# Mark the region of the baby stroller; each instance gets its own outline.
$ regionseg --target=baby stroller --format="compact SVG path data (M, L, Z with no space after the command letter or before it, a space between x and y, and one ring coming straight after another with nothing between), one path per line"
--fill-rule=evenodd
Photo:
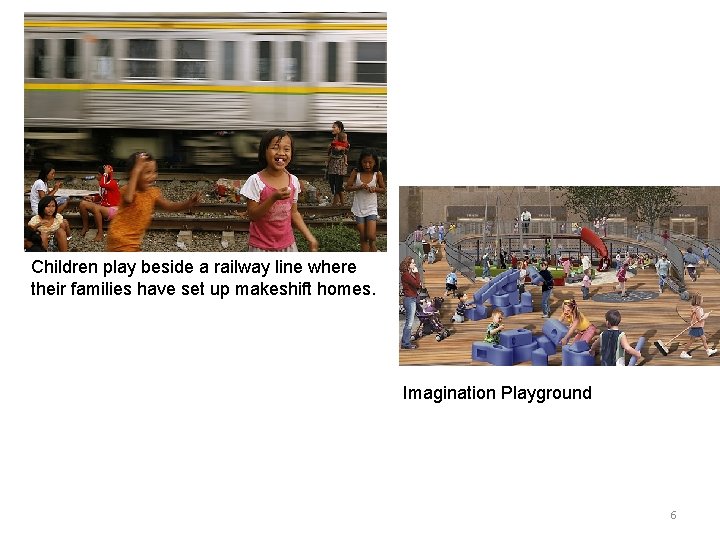
M413 340L417 340L423 336L435 333L437 342L441 341L450 335L449 330L444 327L439 318L439 313L443 303L444 299L440 297L434 297L431 301L428 295L418 295L416 314L420 320L420 324L412 337Z

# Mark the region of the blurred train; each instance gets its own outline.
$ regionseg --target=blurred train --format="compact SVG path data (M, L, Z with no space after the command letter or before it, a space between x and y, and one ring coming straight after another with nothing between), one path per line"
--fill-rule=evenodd
M387 138L387 26L386 13L280 13L36 14L24 14L25 77L25 147L31 149L35 161L78 162L102 160L122 165L122 160L140 148L157 155L162 166L227 166L256 163L260 134L279 126L294 133L297 149L295 167L315 167L324 165L332 121L343 121L351 143L350 163L363 146L376 146L384 156Z

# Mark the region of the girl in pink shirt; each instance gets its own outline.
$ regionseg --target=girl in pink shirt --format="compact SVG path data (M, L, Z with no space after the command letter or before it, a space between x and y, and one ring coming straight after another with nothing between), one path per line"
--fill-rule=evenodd
M289 173L286 169L292 159L294 151L294 142L290 134L284 130L275 129L266 133L262 138L259 146L258 157L261 170L249 177L239 193L247 198L247 213L250 220L249 251L278 252L296 252L297 248L293 232L293 225L307 239L310 251L318 251L319 244L304 222L303 218L297 209L297 202L300 186L297 177Z

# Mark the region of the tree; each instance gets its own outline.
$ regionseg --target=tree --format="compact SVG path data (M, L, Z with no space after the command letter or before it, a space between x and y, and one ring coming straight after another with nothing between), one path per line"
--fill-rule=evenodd
M564 200L564 205L571 211L580 215L582 220L591 222L598 218L605 217L617 212L618 207L620 206L622 188L618 186L571 186L569 187L553 187L552 190L557 190L561 192L561 196Z
M655 223L661 218L670 216L681 205L679 188L672 186L634 186L623 188L624 206L631 210L635 215L638 221L649 225L651 233L653 231Z

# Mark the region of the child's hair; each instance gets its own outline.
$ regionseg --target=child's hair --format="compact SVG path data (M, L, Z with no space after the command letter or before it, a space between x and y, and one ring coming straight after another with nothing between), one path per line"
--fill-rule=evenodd
M97 172L102 175L105 173L105 164L101 163L100 163L97 168Z
M563 307L565 306L569 306L574 316L576 316L578 312L578 308L577 303L574 299L565 299L567 300L563 300Z
M370 156L374 159L375 163L372 170L375 172L379 171L379 167L380 159L379 155L376 149L372 148L364 148L360 153L358 160L358 171L362 170L362 161L364 157Z
M692 306L697 306L701 305L703 298L701 293L697 292L691 294L690 298L690 302Z
M127 168L128 172L132 170L135 166L136 162L141 156L145 157L147 161L155 161L154 157L150 153L142 151L138 151L131 154L127 161ZM102 165L100 168L100 172L104 172Z
M53 164L49 162L45 162L47 163L44 163L38 175L38 178L42 179L43 181L47 181L48 176L49 172L55 168Z
M401 262L399 268L400 272L405 272L409 271L409 267L412 261L414 260L413 257L407 256Z
M585 274L589 276L590 274L590 270L589 268L584 270L584 274Z
M606 312L605 318L609 326L618 326L621 321L621 313L617 310L613 309Z
M339 130L342 132L344 132L345 131L343 122L339 120L337 120L332 123L341 129Z
M288 131L281 129L272 129L264 134L261 139L258 150L258 159L261 170L266 168L268 164L266 157L266 152L273 140L277 138L280 139L287 136L291 142L291 157L287 164L288 165L292 162L295 157L295 148L293 136Z
M453 267L451 267L450 270L451 273L454 273L455 272L455 268Z
M34 245L39 245L42 243L41 236L38 230L34 229L26 224L24 227L24 239L30 241Z
M42 197L38 203L38 216L41 218L45 217L45 209L51 202L55 202L55 210L53 214L54 218L57 214L57 204L54 196L47 195Z
M468 297L467 292L463 291L457 295L457 298L460 300L462 300Z
M502 310L498 309L500 308L496 308L492 310L491 315L490 313L491 318L495 318L496 315L504 315Z

